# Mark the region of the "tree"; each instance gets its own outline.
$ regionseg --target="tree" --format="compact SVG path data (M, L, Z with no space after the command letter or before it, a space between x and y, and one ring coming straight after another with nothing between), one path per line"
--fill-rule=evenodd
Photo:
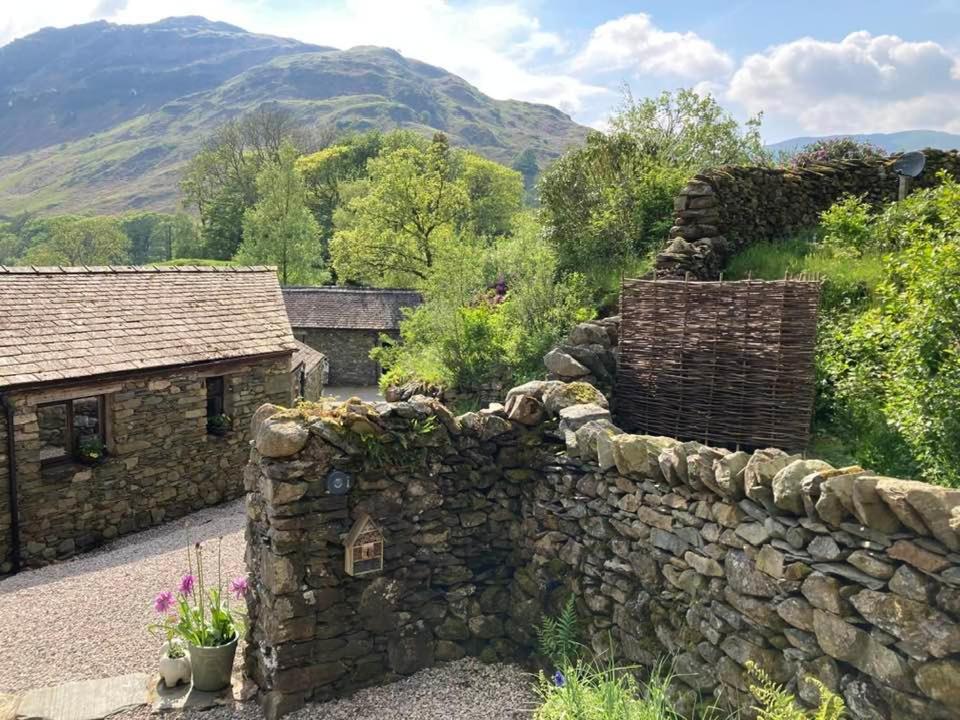
M525 193L525 197L529 200L535 200L535 190L537 178L540 172L540 168L534 152L531 148L526 148L520 153L516 157L511 167L520 173L523 179Z
M415 285L423 281L434 263L439 243L451 240L458 220L464 219L468 203L467 193L456 181L456 159L444 135L438 133L427 148L401 147L367 161L369 180L362 181L362 191L334 218L338 228L330 244L331 260L334 270L341 279L379 285Z
M53 221L44 240L27 251L25 258L26 263L32 265L101 265L126 264L130 262L130 240L123 232L118 221L112 217L73 217L67 216Z
M318 243L319 227L306 205L306 189L302 178L295 166L297 150L287 142L281 147L277 161L268 162L257 177L257 187L260 198L256 205L245 212L243 221L244 235L236 260L245 264L268 264L277 266L281 284L306 283L320 279L323 274L318 262Z
M462 184L467 195L468 207L468 228L477 236L494 237L507 235L511 231L513 216L522 208L523 188L521 175L517 172L497 163L470 152L462 152L462 170L458 179Z
M240 118L225 123L208 139L203 148L189 163L181 183L185 204L195 207L200 217L201 234L208 249L206 255L220 259L228 259L235 253L242 240L244 212L258 201L257 176L265 164L278 162L281 147L286 143L293 143L297 135L292 117L289 113L281 109L264 106Z
M141 264L167 261L179 256L174 254L174 246L189 247L194 253L189 257L196 257L203 252L198 246L197 232L191 219L182 213L174 215L154 212L142 212L125 215L120 220L121 228L131 241L131 261L135 264Z

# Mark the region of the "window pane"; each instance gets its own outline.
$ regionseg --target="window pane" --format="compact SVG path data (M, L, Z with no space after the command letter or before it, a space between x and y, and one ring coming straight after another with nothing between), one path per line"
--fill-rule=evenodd
M223 377L208 377L206 380L207 404L207 417L210 418L220 415L224 413L224 381Z
M86 440L101 437L100 418L100 397L95 396L73 400L73 416L74 440L78 446Z
M65 457L69 452L69 444L67 422L67 403L59 403L52 405L38 406L37 413L40 439L41 443L40 456L41 461Z

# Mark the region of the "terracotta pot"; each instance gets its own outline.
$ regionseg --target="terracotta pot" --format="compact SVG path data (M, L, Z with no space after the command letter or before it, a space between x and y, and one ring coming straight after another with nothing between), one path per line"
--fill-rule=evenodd
M159 663L159 671L164 685L168 688L174 687L182 682L186 684L190 683L191 677L191 666L189 658L185 655L179 657L173 658L169 656L169 644L165 643L162 648L161 657Z
M229 644L211 647L205 647L189 645L188 649L194 688L203 691L218 691L230 685L232 671L238 640L234 638Z

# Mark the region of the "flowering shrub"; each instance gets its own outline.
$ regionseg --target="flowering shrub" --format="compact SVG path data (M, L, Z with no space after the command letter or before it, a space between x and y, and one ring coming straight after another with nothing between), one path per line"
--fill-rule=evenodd
M164 635L169 645L172 657L179 655L178 642L201 647L213 647L229 644L237 638L242 630L242 613L231 608L229 595L225 595L222 588L220 549L218 544L216 585L208 588L203 563L203 547L197 542L192 553L188 550L188 573L182 577L175 593L168 590L159 592L153 600L154 609L163 619L149 626L151 632ZM248 589L248 583L245 577L237 577L230 581L227 591L239 601L243 599ZM194 559L196 563L196 574L194 574Z
M819 140L804 146L793 155L789 157L786 164L795 168L807 167L811 165L829 163L848 160L859 160L878 159L887 157L887 152L881 148L870 143L858 141L850 137L840 137Z

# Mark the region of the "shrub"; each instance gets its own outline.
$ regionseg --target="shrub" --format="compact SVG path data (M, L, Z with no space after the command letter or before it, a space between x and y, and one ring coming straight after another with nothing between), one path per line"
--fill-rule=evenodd
M761 705L756 708L759 720L840 720L844 719L845 707L843 700L827 688L822 682L811 676L806 677L819 689L820 696L818 708L808 713L798 706L793 695L785 691L783 687L773 682L767 673L751 661L747 661L747 669L753 683L749 686L751 692Z
M567 667L575 663L580 656L582 647L579 641L579 623L576 613L575 598L571 595L566 602L560 615L556 618L546 617L536 630L540 652L550 660L555 668Z
M851 160L864 160L885 158L887 154L885 150L868 142L858 141L850 137L841 137L818 140L804 146L792 155L786 154L783 158L783 164L789 165L793 167L806 167L812 165Z

